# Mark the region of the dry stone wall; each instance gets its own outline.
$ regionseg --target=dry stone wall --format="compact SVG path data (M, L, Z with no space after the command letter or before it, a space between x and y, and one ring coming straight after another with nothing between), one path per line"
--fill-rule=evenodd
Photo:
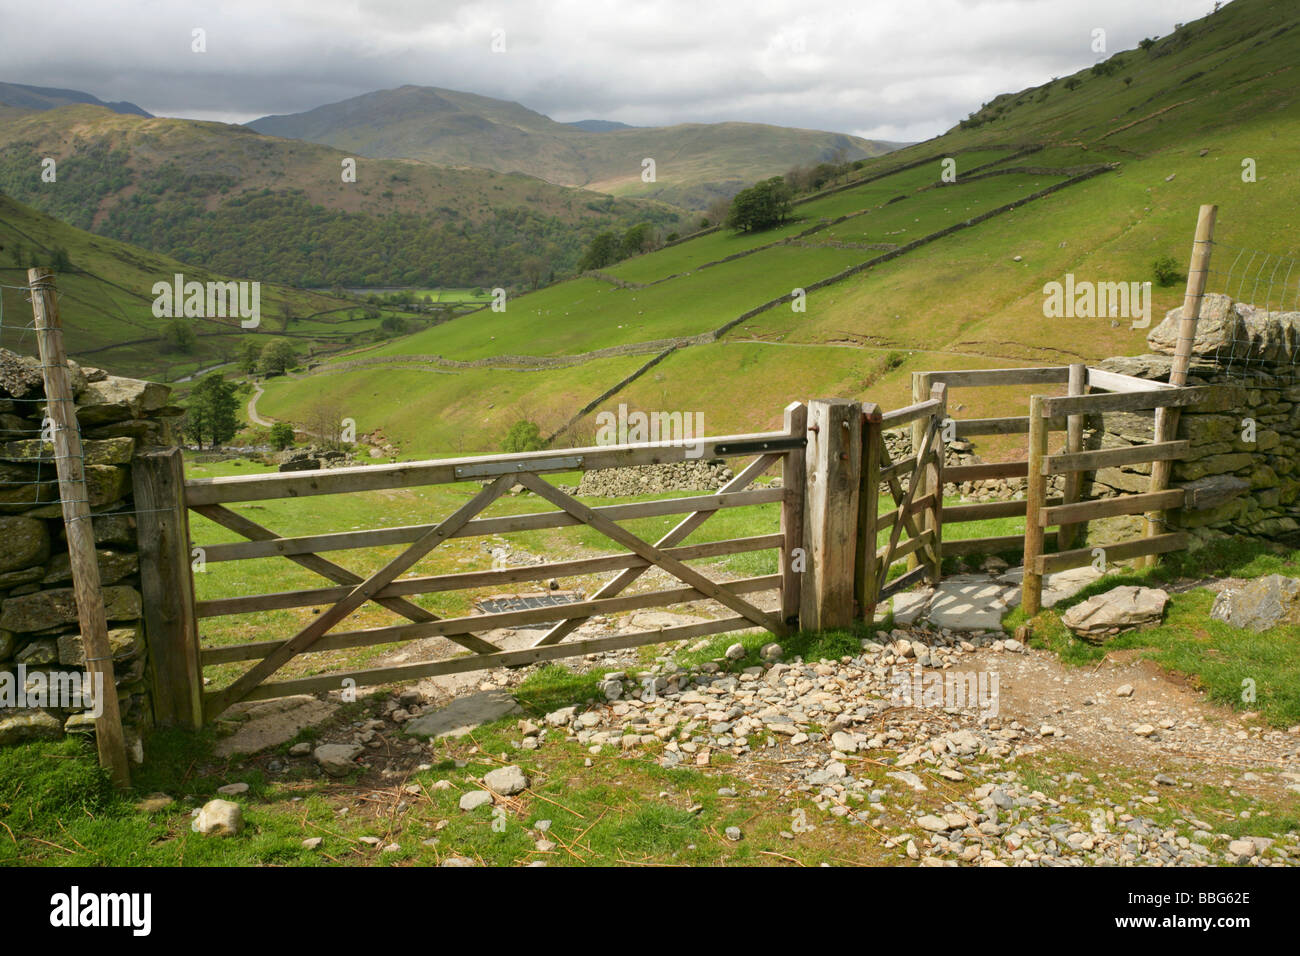
M0 349L0 745L93 730L93 720L82 710L57 706L40 690L68 685L68 675L82 671L84 658L52 444L42 441L42 423L47 413L39 360ZM142 730L152 723L148 650L142 623L137 531L132 492L131 461L144 450L176 444L174 422L180 410L169 404L170 387L71 364L71 381L85 457L85 472L119 698L130 750L140 759Z
M1182 410L1176 438L1190 441L1190 455L1173 466L1172 486L1192 488L1198 507L1171 515L1171 530L1185 530L1202 539L1237 533L1292 541L1300 537L1300 370L1300 313L1264 312L1219 294L1204 298L1187 384L1212 386L1207 400ZM1148 337L1149 355L1108 359L1100 365L1102 369L1167 383L1182 309L1173 309ZM1153 434L1152 413L1113 413L1089 418L1094 434L1090 447L1108 448L1150 442ZM1098 497L1148 490L1150 464L1101 469L1091 476L1091 495ZM1114 540L1139 532L1140 517L1094 522L1090 538Z

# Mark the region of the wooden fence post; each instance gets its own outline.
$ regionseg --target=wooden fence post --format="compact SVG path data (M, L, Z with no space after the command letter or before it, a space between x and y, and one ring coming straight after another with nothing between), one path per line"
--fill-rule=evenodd
M52 270L41 267L29 269L28 276L44 384L48 419L53 423L53 445L86 669L94 699L101 714L95 719L96 741L100 765L109 771L115 787L129 789L130 779L102 590L85 478L83 449L76 417L75 401L69 381Z
M1070 414L1067 419L1067 452L1072 453L1082 451L1083 427L1083 414ZM1082 472L1069 472L1064 477L1062 501L1065 505L1079 501L1082 482ZM1086 364L1070 364L1069 369L1068 395L1077 396L1085 394L1086 386ZM1081 525L1060 525L1057 534L1057 550L1065 550L1072 547Z
M918 404L930 398L931 386L931 375L925 372L914 372L912 376L912 404ZM913 422L911 426L911 446L914 458L920 455L921 450L919 446L923 441L929 421L923 418ZM928 489L928 475L926 470L922 470L917 480L919 485L913 496L914 500L923 498ZM919 566L921 556L915 552L907 556L907 567L910 572Z
M808 408L809 426L806 465L808 474L806 515L808 560L801 605L801 624L804 629L817 630L850 627L855 617L854 598L862 429L861 404L843 399L812 400Z
M876 403L862 403L862 462L858 501L858 531L855 559L856 601L862 618L869 627L873 622L881 583L879 563L877 559L880 472L882 436L881 411Z
M946 443L944 439L944 421L947 414L946 384L938 383L931 386L927 397L941 403L934 413L940 427L935 431L933 448L924 450L933 455L933 461L923 470L924 488L917 493L927 493L932 490L935 496L934 506L926 510L921 528L923 532L927 530L932 532L932 548L933 560L929 562L929 568L926 577L930 584L938 586L942 575L942 522L944 461L946 454Z
M781 554L781 616L784 623L794 630L799 624L801 591L803 572L796 569L796 550L802 550L800 567L806 567L808 556L804 546L805 503L806 499L806 459L804 449L786 452L782 465L782 487L784 492L781 509L780 528L783 539ZM807 440L808 408L802 402L793 402L784 409L784 428L791 438Z
M1213 247L1213 236L1218 206L1206 204L1200 207L1174 358L1171 367L1169 381L1171 385L1182 386L1186 384L1191 354L1202 304ZM1158 443L1174 440L1181 411L1179 407L1156 408L1153 440ZM1156 492L1166 489L1172 474L1173 460L1153 462L1149 491ZM1146 536L1151 537L1164 532L1164 512L1151 512L1146 515ZM1139 566L1151 566L1158 560L1158 556L1150 555L1139 561Z
M1041 513L1046 504L1046 479L1043 473L1043 464L1048 451L1048 422L1044 415L1043 396L1034 396L1030 398L1026 502L1026 520L1022 593L1022 606L1027 616L1037 615L1041 607L1042 577L1037 568L1037 562L1043 552L1044 529L1041 523Z
M153 679L153 706L156 723L198 729L203 723L202 680L191 559L188 515L184 497L184 476L181 450L175 448L138 456L133 463L134 497L138 514L139 550L146 633Z

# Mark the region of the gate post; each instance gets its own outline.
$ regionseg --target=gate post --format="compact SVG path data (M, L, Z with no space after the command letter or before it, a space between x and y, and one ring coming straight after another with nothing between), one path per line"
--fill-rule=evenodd
M912 377L912 404L919 404L931 398L931 375L927 372L913 372ZM914 421L911 425L911 442L912 456L917 459L922 453L920 446L924 438L928 423L927 419L923 418ZM927 469L922 469L916 478L918 486L914 493L914 498L919 499L924 497L929 489L929 475ZM918 551L907 555L907 567L910 572L920 566L922 556Z
M862 405L842 398L810 401L807 450L806 535L809 565L805 575L801 606L801 626L809 631L851 627L855 617L854 599L859 491L862 444Z
M794 551L804 548L805 528L806 458L804 448L786 452L782 464L782 479L783 497L781 509L780 528L783 539L781 551L781 618L788 627L795 629L799 625L801 586L803 572L796 570ZM790 437L803 441L807 439L808 409L802 402L793 402L784 409L784 426ZM805 550L802 565L806 567L807 555Z
M933 562L926 562L930 565L927 575L930 584L936 586L940 583L942 572L942 518L944 479L944 463L946 455L946 443L944 439L944 429L947 416L947 393L945 384L937 383L932 386L927 397L940 403L934 414L939 423L934 439L934 447L923 451L934 456L931 461L923 470L925 492L933 491L935 498L934 505L926 512L921 529L932 531Z
M1083 413L1070 414L1067 419L1067 438L1066 451L1072 453L1083 451ZM1083 473L1072 471L1064 475L1062 503L1069 504L1079 501L1082 485ZM1086 366L1082 364L1070 364L1069 369L1068 392L1069 396L1080 396L1086 393ZM1067 550L1073 547L1076 538L1083 525L1063 524L1058 529L1056 537L1058 551Z
M877 558L880 472L882 436L883 430L880 407L874 403L862 403L862 462L858 508L858 529L856 553L856 600L862 620L870 627L873 623L881 583L879 562Z
M1030 399L1026 501L1026 523L1024 549L1024 565L1022 585L1022 606L1026 615L1032 617L1041 610L1042 577L1037 568L1037 563L1043 552L1044 530L1042 523L1042 512L1045 506L1046 478L1043 473L1044 460L1048 452L1048 420L1044 418L1043 396L1034 396Z
M184 498L183 462L180 448L141 454L132 461L134 496L138 513L139 551L145 630L153 679L155 721L160 725L173 725L195 730L203 725L202 679L191 563L188 516Z

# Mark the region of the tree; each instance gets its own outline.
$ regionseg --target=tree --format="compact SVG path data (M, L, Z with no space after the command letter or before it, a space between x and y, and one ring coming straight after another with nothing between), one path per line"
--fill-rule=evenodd
M265 374L272 375L283 374L297 362L297 355L291 343L281 339L269 343L263 348L260 358L260 368Z
M251 339L246 339L240 346L237 356L236 362L239 368L246 374L251 375L258 369L263 349L262 345Z
M196 343L197 337L191 324L187 321L180 319L174 319L164 329L162 337L163 351L172 352L191 353Z
M738 193L732 200L726 223L728 227L741 231L761 230L782 224L791 216L791 192L783 177L777 176L758 183Z
M641 223L628 229L625 233L621 243L622 249L622 258L640 254L654 249L657 244L657 238L653 226L648 223Z
M276 422L270 428L270 444L276 450L283 450L291 446L295 440L295 434L292 426L284 422Z
M502 451L506 453L516 453L540 450L545 447L545 443L541 435L539 426L533 422L525 420L519 420L512 425L501 445Z
M524 278L534 290L538 288L545 270L545 264L541 258L534 256L524 258L521 264L521 270Z
M601 269L618 261L621 253L621 244L619 238L612 232L607 231L599 234L594 238L578 264L579 271L587 271Z
M206 439L212 447L233 438L239 427L236 415L238 404L233 383L227 382L219 372L212 372L201 379L192 391L186 417L185 432L201 449Z

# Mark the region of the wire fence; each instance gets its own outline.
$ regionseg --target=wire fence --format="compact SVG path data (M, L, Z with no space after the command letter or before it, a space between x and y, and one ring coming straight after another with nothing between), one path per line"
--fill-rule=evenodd
M1252 384L1262 388L1286 388L1300 381L1300 260L1294 255L1215 242L1205 292L1228 297L1227 314L1216 315L1214 303L1202 308L1201 333L1217 343L1211 358L1227 372L1255 379Z

